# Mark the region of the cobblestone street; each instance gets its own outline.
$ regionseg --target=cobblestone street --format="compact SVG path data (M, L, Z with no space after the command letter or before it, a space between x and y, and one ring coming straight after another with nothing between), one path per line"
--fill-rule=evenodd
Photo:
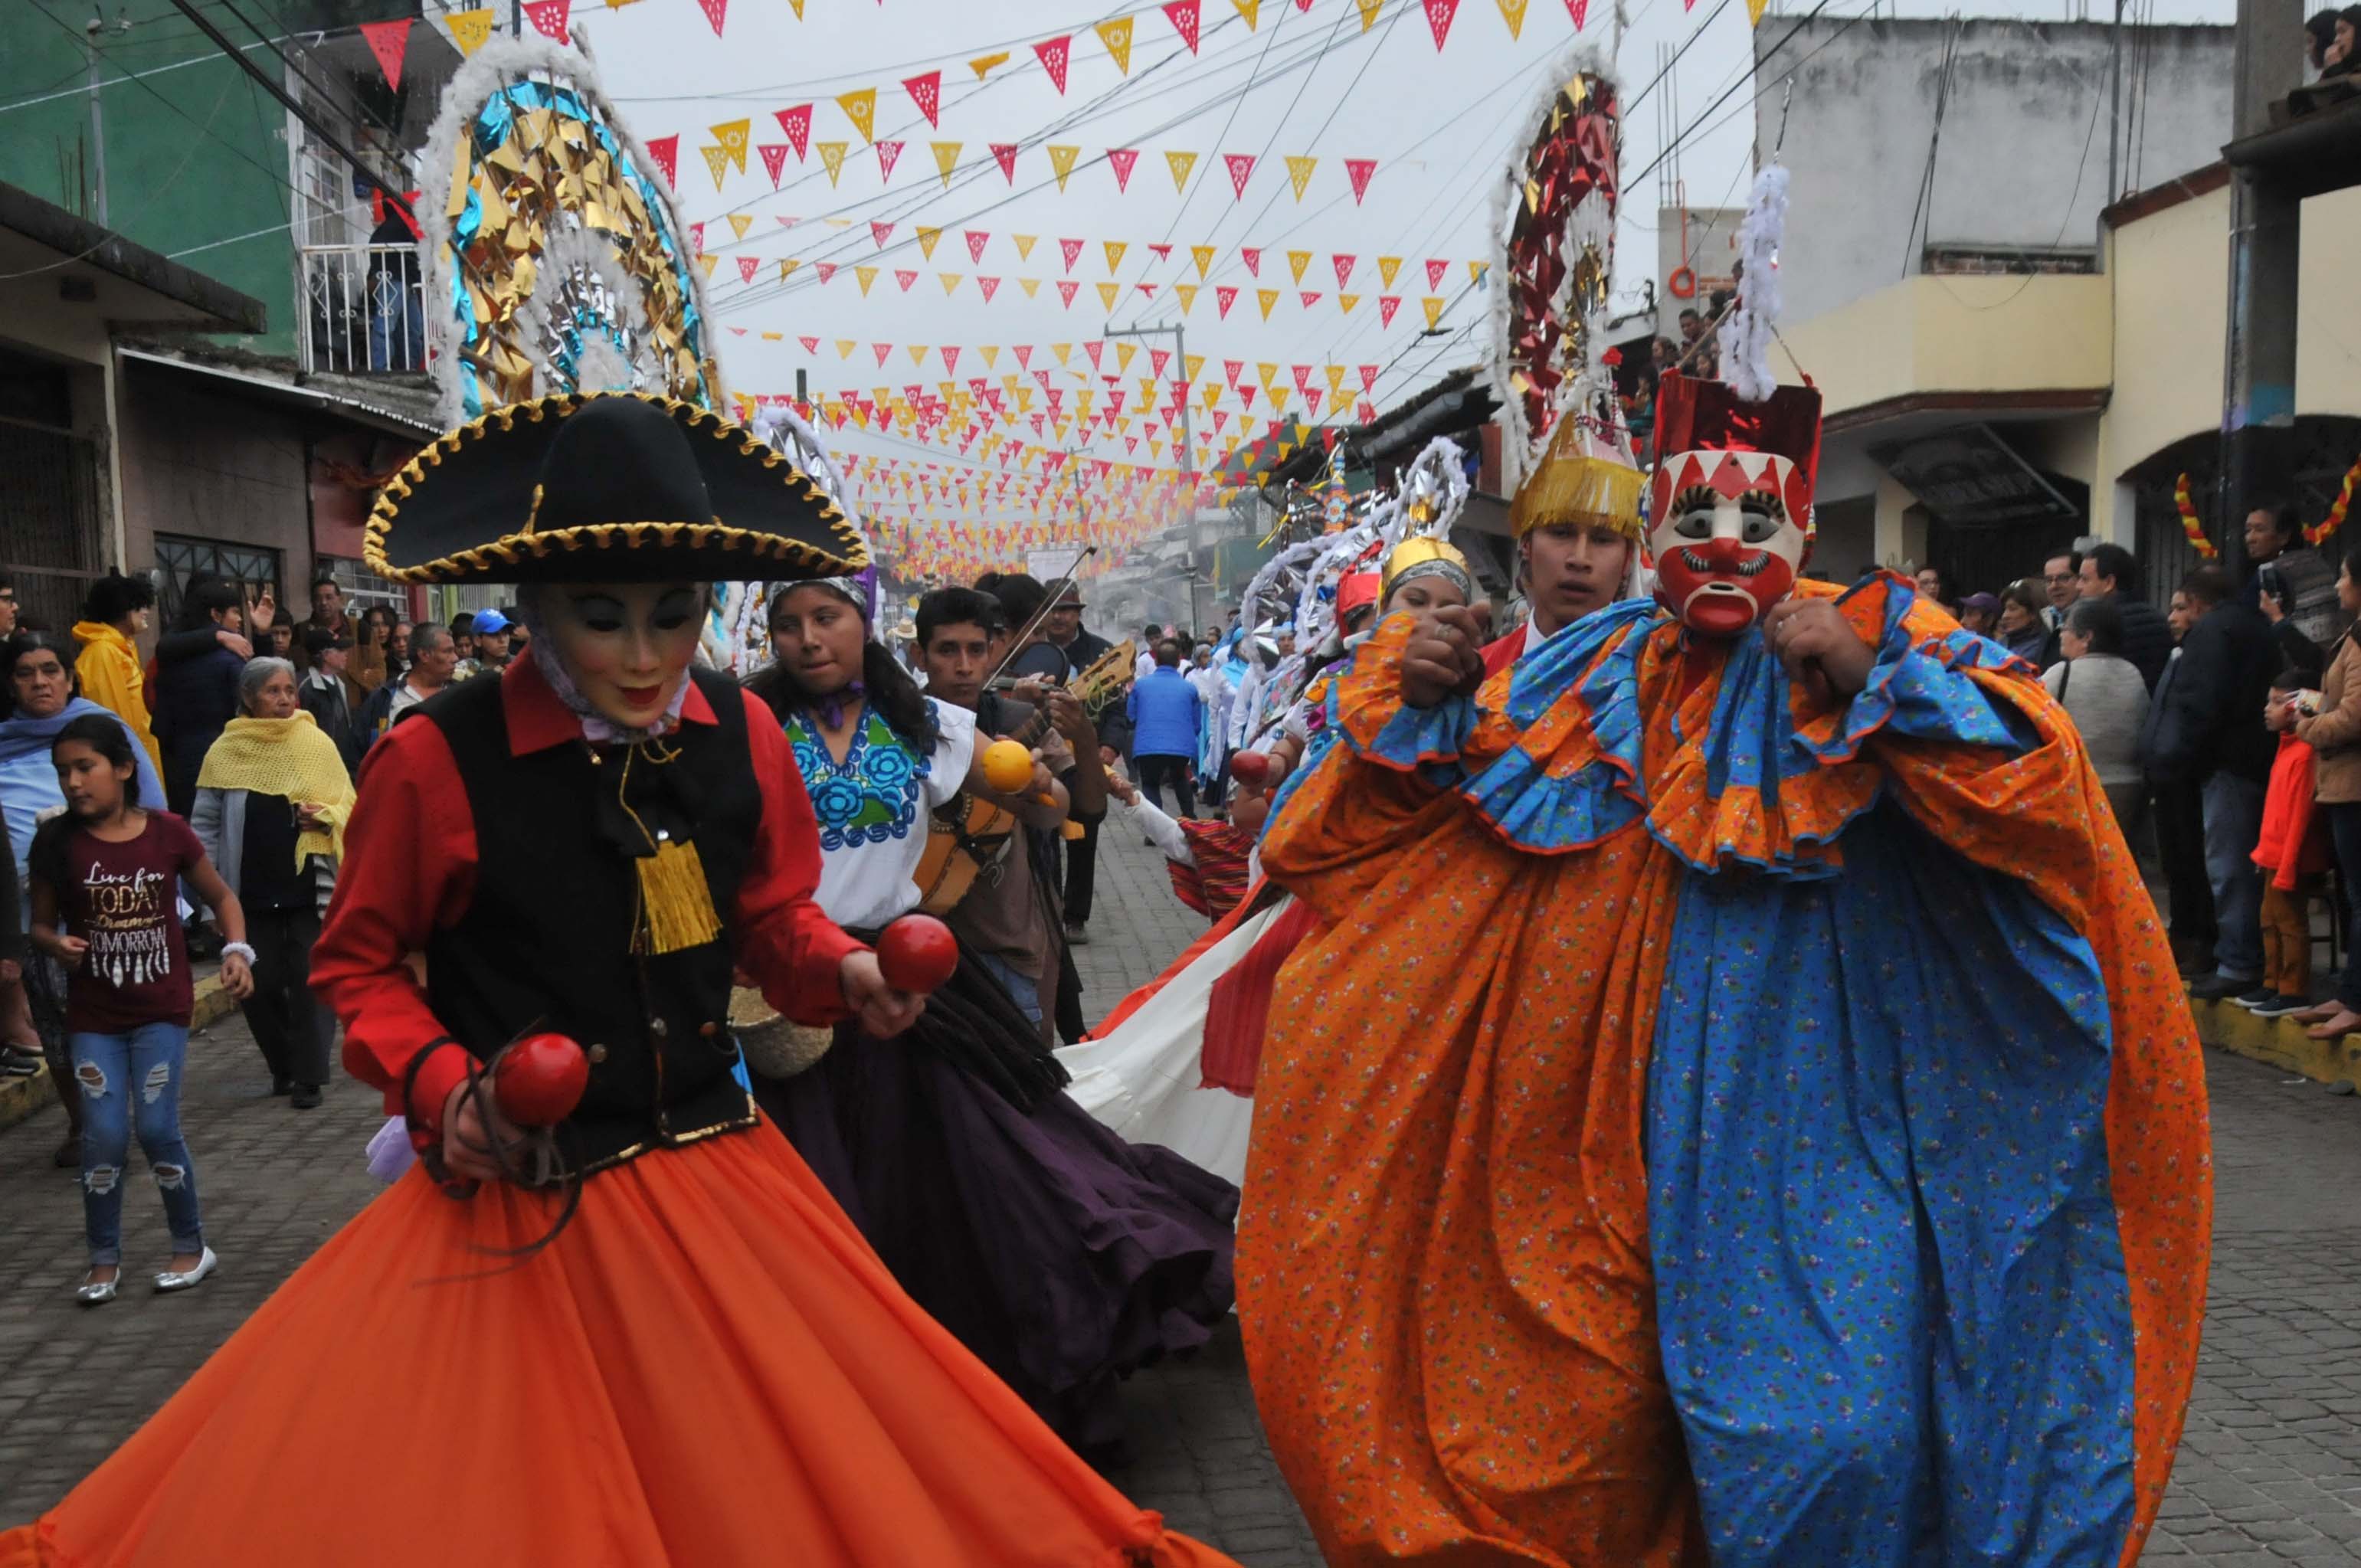
M328 1235L373 1195L360 1148L379 1120L374 1096L346 1081L320 1112L302 1115L268 1097L260 1059L235 1018L193 1043L184 1116L222 1273L197 1292L163 1299L135 1288L111 1308L84 1312L71 1300L84 1258L72 1179L49 1163L64 1124L53 1107L0 1139L0 1521L16 1524L47 1506L115 1447ZM2361 1105L2244 1058L2212 1053L2218 1202L2210 1323L2188 1433L2149 1560L2258 1565L2361 1559L2361 1223L2324 1198L2361 1189ZM1253 1568L1314 1568L1320 1560L1263 1444L1235 1330L1192 1358L1149 1369L1129 1386L1132 1461L1115 1479L1135 1497ZM1079 951L1094 1017L1202 929L1171 895L1160 864L1133 833L1106 830L1092 944ZM167 1245L151 1184L133 1182L126 1210L126 1267L136 1279L160 1266Z

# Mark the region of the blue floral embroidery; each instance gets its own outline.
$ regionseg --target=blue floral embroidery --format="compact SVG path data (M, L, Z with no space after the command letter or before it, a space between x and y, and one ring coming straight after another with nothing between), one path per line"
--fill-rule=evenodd
M932 753L916 753L873 710L866 713L840 765L801 715L788 720L786 730L818 820L822 851L833 851L867 843L906 839L918 816L920 795L931 772Z

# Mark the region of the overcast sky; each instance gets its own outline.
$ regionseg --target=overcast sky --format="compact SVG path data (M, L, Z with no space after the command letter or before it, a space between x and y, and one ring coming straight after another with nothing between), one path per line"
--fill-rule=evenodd
M697 0L643 0L612 11L576 1L608 90L642 138L681 136L677 188L686 218L706 221L717 314L727 378L737 391L790 392L800 367L817 392L943 379L937 355L914 370L906 345L961 347L960 378L1016 371L1007 352L989 373L976 350L1021 345L1082 344L1110 322L1094 285L1123 283L1115 325L1184 324L1189 346L1219 377L1224 360L1296 365L1386 366L1372 399L1382 409L1479 353L1485 291L1467 291L1466 260L1489 257L1490 194L1535 96L1573 44L1609 45L1613 0L1594 0L1578 38L1564 0L1530 0L1514 39L1495 0L1462 0L1440 55L1421 4L1387 0L1365 33L1356 0L1261 0L1254 31L1230 0L1203 0L1199 49L1193 57L1157 7L1092 9L1075 0L806 0L801 21L787 0L730 0L725 35L716 38ZM1625 304L1652 269L1659 177L1638 178L1665 146L1659 113L1675 104L1686 134L1678 164L1691 205L1741 202L1751 164L1751 102L1744 85L1708 118L1708 106L1744 76L1752 59L1743 0L1629 0L1620 68L1625 89ZM757 151L717 190L698 148L716 124L748 116L755 146L786 141L774 111L813 104L810 156L788 155L775 192ZM876 87L875 138L905 142L890 181L834 95ZM2228 20L2228 0L2155 0L2156 21ZM1073 37L1065 93L1059 93L1030 45L1063 32ZM1092 27L1126 13L1136 17L1127 79ZM1190 246L1219 247L1204 291L1183 318L1170 285L1197 280ZM940 69L939 126L928 125L900 81ZM1044 143L1079 145L1078 164L1060 194ZM1423 295L1449 299L1442 338L1421 344ZM1648 92L1661 51L1694 38L1666 85ZM1243 200L1235 198L1223 154L1257 158ZM1288 180L1288 154L1319 159L1300 203ZM1140 155L1123 193L1104 154L1127 146ZM1376 159L1365 200L1355 202L1344 160ZM962 144L950 191L937 175L936 141ZM817 143L850 143L839 182L831 187ZM2056 3L1978 8L2053 21L2069 14ZM1351 315L1338 309L1337 254L1353 256ZM1020 143L1013 187L992 159L991 143ZM1010 57L979 83L967 60L1005 49ZM1177 193L1168 150L1198 155ZM920 224L944 231L930 260L915 243ZM1241 289L1226 321L1217 315L1214 285ZM1289 275L1287 250L1313 253L1300 286ZM735 257L762 258L754 287L740 284ZM1866 13L1869 0L1828 0L1826 16ZM1248 276L1239 247L1264 247L1260 280ZM1405 258L1391 288L1377 275L1381 255ZM1257 287L1282 291L1267 323L1254 300ZM1379 295L1403 299L1390 327L1379 325ZM851 269L884 269L865 298ZM724 221L732 211L754 220L741 242ZM1439 287L1427 287L1428 259L1452 263ZM1059 241L1088 242L1069 273ZM845 268L823 287L811 264L821 259ZM961 236L968 229L990 236L978 260ZM1060 278L1082 283L1071 309L1056 294ZM872 239L873 219L896 225L883 250ZM787 256L806 265L782 286L776 261ZM1039 236L1029 259L1019 259L1013 235ZM1901 15L1939 15L1949 6L1902 5ZM1104 242L1128 247L1111 275ZM1004 280L987 306L977 277ZM882 372L870 345L895 345ZM895 269L920 274L905 293ZM961 275L949 298L937 274ZM1030 300L1016 280L1042 280ZM1152 302L1131 285L1159 284Z

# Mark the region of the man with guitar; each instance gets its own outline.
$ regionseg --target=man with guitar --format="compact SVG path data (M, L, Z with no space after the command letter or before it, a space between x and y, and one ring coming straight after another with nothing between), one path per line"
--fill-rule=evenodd
M1063 654L1072 672L1093 667L1112 651L1113 644L1082 626L1083 601L1079 584L1070 579L1061 584L1042 624L1042 639ZM1067 843L1064 890L1065 933L1070 945L1082 945L1088 942L1087 925L1093 907L1099 822L1093 818L1085 822L1083 837ZM1119 688L1094 705L1085 704L1088 718L1097 731L1098 744L1120 754L1129 751L1130 724Z
M1055 834L1069 818L1094 821L1105 814L1105 780L1098 760L1097 740L1080 702L1067 690L1027 679L1021 687L1034 701L986 687L987 676L1006 652L1007 630L995 599L971 588L937 589L921 598L916 615L920 660L932 698L976 713L980 735L1019 740L1035 752L1067 795L1068 806L1034 802L1017 809L1021 826L1008 833L996 861L984 866L948 917L961 942L983 961L1054 1046L1051 1014L1059 998L1060 962Z

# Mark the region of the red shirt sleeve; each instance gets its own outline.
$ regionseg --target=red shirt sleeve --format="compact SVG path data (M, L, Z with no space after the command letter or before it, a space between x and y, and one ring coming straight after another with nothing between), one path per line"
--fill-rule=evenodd
M335 892L312 961L312 984L346 1026L343 1062L351 1074L384 1091L390 1114L412 1112L432 1128L451 1089L466 1076L468 1057L463 1047L446 1045L418 1069L411 1106L402 1096L413 1057L448 1032L433 1013L410 956L423 955L434 930L456 923L471 901L477 857L471 814L444 732L433 722L397 725L367 753Z
M752 763L763 802L752 862L740 886L734 918L738 968L752 978L771 1005L788 1017L808 1024L830 1023L846 1014L839 971L843 957L864 947L836 926L814 900L821 861L816 818L787 740L768 706L753 694L744 695Z

